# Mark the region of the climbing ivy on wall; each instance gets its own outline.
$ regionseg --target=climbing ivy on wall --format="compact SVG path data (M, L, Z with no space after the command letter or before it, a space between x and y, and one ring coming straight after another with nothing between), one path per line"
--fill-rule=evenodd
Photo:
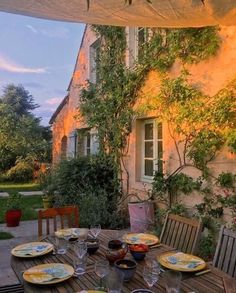
M124 27L98 26L91 26L95 32L101 39L101 44L100 53L97 61L99 81L95 84L88 83L88 87L83 90L80 99L80 111L90 127L96 127L98 130L101 152L109 153L113 156L118 168L116 170L121 171L123 156L126 152L128 147L128 140L131 129L132 121L137 114L134 110L133 107L137 99L139 90L143 85L148 72L154 69L165 73L173 64L176 60L180 60L183 64L190 63L196 63L215 55L220 45L220 39L217 32L218 29L214 27L209 27L194 29L152 29L148 42L144 43L141 49L142 52L134 68L130 69L125 66L125 59L126 39ZM163 81L168 89L175 91L176 95L171 98L177 101L165 101L183 104L183 110L177 119L184 115L184 104L189 95L195 98L188 103L196 103L191 105L192 109L198 104L196 97L199 96L199 92L186 84L183 86L183 77L180 77L175 84L167 79ZM193 160L197 164L202 164L196 155L198 147L197 138L191 148L192 152L188 151L188 156L192 156ZM223 143L216 138L217 150ZM193 119L190 115L184 119ZM209 153L213 147L209 146ZM228 138L233 146L232 139ZM122 168L126 169L124 163Z

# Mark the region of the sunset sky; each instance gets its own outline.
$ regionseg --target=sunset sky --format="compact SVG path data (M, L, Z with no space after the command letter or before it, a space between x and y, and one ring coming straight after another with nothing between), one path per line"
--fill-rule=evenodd
M36 115L42 117L43 124L47 125L52 114L65 95L72 73L75 63L83 32L84 25L54 21L50 21L4 13L0 13L0 96L2 93L2 89L7 83L21 84L34 96L35 100L41 107L35 110Z

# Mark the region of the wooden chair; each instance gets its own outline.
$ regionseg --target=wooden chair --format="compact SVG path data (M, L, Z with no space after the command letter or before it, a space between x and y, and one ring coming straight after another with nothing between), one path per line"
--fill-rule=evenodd
M67 206L65 207L53 208L49 208L45 210L39 210L38 215L38 237L41 238L43 234L43 220L46 220L46 235L49 235L51 232L51 228L53 228L53 232L54 232L58 229L57 225L59 221L60 223L59 229L63 229L66 227L77 227L79 226L78 213L78 207L76 206ZM53 222L53 225L49 223ZM49 220L51 219L52 221Z
M236 232L233 231L228 229L223 226L222 226L220 230L219 237L214 257L213 261L213 265L226 273L232 277L236 277Z
M187 253L196 254L197 250L197 246L199 242L202 229L202 225L201 221L196 220L187 218L172 214L168 214L165 220L165 222L162 230L160 239L161 243L168 245L183 252Z
M24 290L23 285L19 284L15 284L13 285L9 285L0 287L0 293L24 293Z

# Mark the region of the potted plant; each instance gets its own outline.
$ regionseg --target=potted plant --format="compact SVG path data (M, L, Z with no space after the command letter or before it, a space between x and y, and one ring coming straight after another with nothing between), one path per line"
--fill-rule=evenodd
M14 194L10 194L7 201L5 218L7 226L8 227L14 227L19 226L19 224L22 214L21 206L22 202L22 195L18 193L12 193Z
M44 191L44 195L42 197L43 205L44 209L46 209L52 207L53 199L54 198L55 186L52 184L47 185L43 191Z

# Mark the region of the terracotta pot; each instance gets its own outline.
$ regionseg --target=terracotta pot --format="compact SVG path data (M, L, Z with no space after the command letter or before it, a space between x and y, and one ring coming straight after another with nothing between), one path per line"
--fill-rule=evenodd
M16 210L8 210L6 213L5 217L7 225L7 227L14 227L19 226L19 223L22 215L22 211L18 209L14 209Z

